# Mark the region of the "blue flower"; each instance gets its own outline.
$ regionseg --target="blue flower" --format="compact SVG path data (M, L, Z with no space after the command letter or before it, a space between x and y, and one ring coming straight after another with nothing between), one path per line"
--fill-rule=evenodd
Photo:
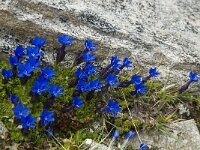
M36 59L37 59L43 55L43 53L39 51L39 47L35 46L36 47L31 47L29 46L25 49L27 49L27 54L26 54L29 58L32 57Z
M88 85L88 83L84 81L80 80L79 79L77 86L78 90L84 92L88 91L89 90Z
M95 54L84 53L83 55L82 53L83 58L85 62L89 63L94 61L96 56Z
M11 95L10 98L11 102L16 105L19 101L19 98L15 95Z
M44 92L48 90L49 88L48 83L49 85L49 80L44 80L42 81L36 80L33 87L31 91L34 93L36 93L40 95Z
M157 68L150 68L149 72L150 76L151 77L155 77L159 75L160 74L157 70Z
M62 92L63 88L64 87L58 86L57 86L54 84L52 84L49 89L49 93L54 97L58 97L58 96L63 94L63 90Z
M121 133L117 130L116 130L112 132L112 136L114 140L118 138L120 134Z
M121 106L120 108L119 103L114 101L110 99L106 108L105 107L105 112L110 113L110 111L115 118L116 118L116 113L121 111Z
M142 83L138 84L135 84L135 90L137 95L144 94L146 94L145 90L147 89L147 86L146 86Z
M21 77L27 76L31 76L31 71L32 73L33 69L29 61L27 61L24 65L20 64L18 64L18 72L19 70L18 76Z
M125 58L124 58L123 62L123 66L126 67L132 67L132 63L133 64L127 57Z
M89 89L91 90L95 90L100 91L102 86L104 85L101 83L99 79L94 79L96 80L90 80L89 83Z
M15 56L17 56L19 58L23 56L24 54L24 48L20 45L18 46L17 47L15 51L14 50Z
M46 67L42 70L42 74L41 74L45 79L49 79L53 77L54 76L56 72L53 70L52 71L48 65L47 67Z
M193 72L190 72L189 75L190 80L196 82L200 79L199 78L197 74Z
M35 59L35 58L31 56L28 61L29 61L32 69L35 70L40 70L40 68L38 67L41 63L41 61L37 59Z
M10 56L9 60L11 65L13 66L17 66L19 63L18 57L16 56Z
M40 38L36 36L35 35L34 39L31 40L31 43L36 46L40 48L41 47L45 44L46 40L45 38Z
M5 79L7 80L13 76L13 72L12 69L8 70L4 69L2 69L2 72L1 72Z
M111 63L112 69L117 71L118 69L118 71L121 70L122 65L118 63L120 62L120 61L117 56L113 56L111 59Z
M96 73L95 69L96 71L96 66L93 66L87 63L86 62L85 69L86 74L91 75L95 75Z
M74 97L73 101L72 106L75 107L79 108L83 106L83 100L76 96L77 97Z
M126 134L125 138L129 140L133 138L135 136L135 132L131 130Z
M32 114L27 115L29 116L24 117L23 116L21 120L22 122L22 127L25 129L31 128L35 128L35 123L37 120L37 119L32 117Z
M78 79L84 79L88 78L88 74L82 72L84 71L79 67L76 71L75 74Z
M141 144L140 145L140 150L147 150L148 147L147 144L143 143Z
M58 42L62 44L64 46L66 46L72 44L74 40L74 38L70 38L66 35L61 35L63 36L58 36Z
M97 46L93 45L93 41L91 40L85 40L85 47L87 51L91 51L96 49L96 47Z
M110 73L106 79L106 83L112 87L113 88L117 85L118 85L121 83L117 81L117 76L111 74Z
M54 122L56 120L53 118L54 112L53 111L49 111L45 109L44 109L40 117L40 119L43 123L45 126L50 122Z
M136 75L133 75L130 81L132 84L139 84L143 81L141 79L143 78L139 75L135 74Z
M21 102L19 102L17 106L12 109L12 110L14 114L18 119L22 119L23 117L27 117L28 116L27 112L31 109L27 108L25 108Z

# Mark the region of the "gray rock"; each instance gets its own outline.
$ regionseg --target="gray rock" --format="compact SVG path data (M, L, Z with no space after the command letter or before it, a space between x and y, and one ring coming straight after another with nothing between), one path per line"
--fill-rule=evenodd
M0 3L0 30L0 49L13 49L18 41L22 44L28 43L28 40L35 35L44 36L49 40L47 50L52 50L52 46L55 46L56 40L54 40L59 33L64 33L79 39L76 41L82 41L87 38L94 39L99 45L98 54L104 59L112 55L129 56L136 62L146 68L153 66L157 66L161 72L161 79L170 79L171 82L176 81L181 78L182 82L190 70L200 73L200 55L199 51L200 45L200 0L194 0L121 0L55 0L2 0ZM82 49L82 47L70 47L72 53Z
M173 123L169 125L162 130L164 132L159 131L155 131L145 132L140 134L142 141L147 144L151 148L162 150L200 150L200 145L199 143L200 139L200 135L197 127L194 120L186 120L188 121L176 122L178 123ZM140 143L137 137L133 139L130 144L132 145L133 149L138 149Z
M0 121L0 135L1 139L5 139L8 131L4 124Z

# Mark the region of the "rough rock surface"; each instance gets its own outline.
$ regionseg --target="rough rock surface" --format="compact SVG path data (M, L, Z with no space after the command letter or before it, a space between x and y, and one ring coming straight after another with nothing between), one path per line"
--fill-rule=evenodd
M152 148L162 150L200 150L200 143L199 145L200 138L200 134L194 120L186 120L188 121L184 121L176 123L171 124L165 128L164 127L163 132L153 131L148 132L150 133L141 133L140 135L143 142L148 144L150 148ZM138 138L134 138L131 142L131 145L136 149L138 148L140 144Z
M87 38L94 39L99 45L100 49L98 52L102 58L109 57L114 54L122 56L131 56L134 61L146 67L157 66L162 73L161 78L169 77L171 82L175 81L187 75L189 70L200 72L200 16L200 0L112 0L1 0L0 5L0 49L12 48L18 41L23 44L29 41L30 37L38 35L48 38L49 44L54 46L55 40L53 40L58 34L65 33L76 38L81 41ZM72 51L82 50L82 48L75 46Z
M5 139L7 135L8 130L7 129L1 121L0 122L0 137L1 139Z

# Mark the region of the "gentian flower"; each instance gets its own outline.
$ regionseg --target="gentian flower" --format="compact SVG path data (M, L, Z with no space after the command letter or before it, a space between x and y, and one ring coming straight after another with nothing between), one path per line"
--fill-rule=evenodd
M88 83L84 81L80 80L79 79L77 86L78 90L84 92L88 91L89 90L88 85Z
M93 41L91 40L85 40L85 44L84 44L87 51L91 51L96 49L96 47L97 46L93 45Z
M116 86L114 85L118 85L121 83L117 81L117 76L111 74L110 73L106 79L106 83L112 87L113 88Z
M157 70L157 68L150 68L149 73L151 77L155 77L159 75L160 74Z
M15 51L14 50L15 56L17 56L19 58L23 56L24 54L24 48L20 45L18 46L17 47Z
M16 105L17 103L18 105L19 99L16 95L15 95L11 95L10 98L11 102Z
M122 145L122 149L124 149L127 145L130 140L131 139L135 136L135 132L130 130L127 134L126 133L125 139Z
M23 78L23 77L27 76L31 76L31 71L32 73L33 69L29 61L27 61L24 65L20 64L18 64L18 72L19 70L18 76Z
M13 74L12 69L8 70L4 69L2 69L2 72L1 72L5 79L7 80L13 76Z
M121 111L121 106L120 108L119 103L114 101L110 99L106 108L105 107L105 112L109 113L113 113L112 114L116 119L116 113Z
M37 47L39 47L39 48L43 46L45 44L46 40L45 38L40 38L36 36L35 35L34 39L31 40L31 43Z
M190 80L193 82L197 82L199 79L198 75L196 73L192 72L190 72L189 75Z
M36 93L40 95L44 92L48 90L49 88L48 83L49 85L49 80L44 80L42 81L36 80L33 87L31 91L34 93Z
M64 87L58 86L57 87L54 83L53 85L51 85L49 89L49 93L54 97L58 97L58 96L63 94L63 90L62 92L63 88Z
M53 111L49 111L45 109L44 109L40 117L40 119L43 123L45 126L49 123L55 121L54 117L53 119L54 112Z
M88 78L88 74L87 73L83 73L83 71L80 67L76 70L75 74L78 79L87 79Z
M30 57L28 61L29 61L32 69L35 70L40 70L40 68L38 67L41 63L41 61L37 59L33 58L35 57Z
M118 64L120 61L117 56L113 56L111 59L111 65Z
M11 65L13 66L17 66L19 63L18 57L16 56L10 56L9 60Z
M144 94L146 94L145 90L147 89L147 86L146 86L142 83L138 84L135 84L135 90L137 95Z
M35 47L31 47L29 46L25 49L27 49L27 54L26 54L29 58L32 57L36 59L37 59L43 55L43 53L39 51L40 48L36 46Z
M132 63L133 64L127 57L125 59L124 57L123 63L123 67L132 67Z
M95 75L96 74L96 70L95 72L96 69L96 66L93 66L87 63L86 62L85 69L85 73L88 75Z
M84 105L83 102L83 100L76 96L77 97L74 97L72 105L74 107L80 108L81 107Z
M199 79L199 77L196 73L190 72L189 75L190 80L184 85L179 89L179 93L181 93L187 90L190 84L194 82L197 82Z
M112 132L112 138L109 145L108 150L111 150L112 148L113 142L119 137L120 133L118 130L116 130Z
M22 120L22 125L23 129L34 128L35 128L35 123L37 120L37 119L32 117L32 114L27 115L29 116L23 117L22 116L21 122Z
M27 117L28 116L27 112L31 109L28 108L25 108L21 102L20 102L16 105L17 106L12 109L12 110L14 114L18 119L22 119L23 117Z
M136 75L133 75L130 81L132 84L138 84L142 83L142 79L141 81L142 77L140 75L134 74Z
M147 150L148 147L147 144L143 143L141 144L140 145L140 150Z
M61 35L63 36L58 36L58 42L62 44L64 46L66 46L72 44L74 40L74 38L70 38L66 35Z
M82 56L85 62L90 63L94 61L96 56L95 54L83 53Z
M49 79L53 77L55 75L56 71L52 70L51 70L49 66L45 67L42 71L42 74L41 74L45 79Z
M89 83L89 89L91 90L95 90L100 91L102 86L104 85L101 83L99 79L94 79L96 80L90 80Z

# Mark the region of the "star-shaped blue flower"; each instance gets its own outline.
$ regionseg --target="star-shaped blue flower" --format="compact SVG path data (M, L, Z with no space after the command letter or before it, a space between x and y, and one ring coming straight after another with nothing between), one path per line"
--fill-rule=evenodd
M16 95L15 95L11 95L10 98L11 102L16 105L17 103L18 105L19 99Z
M18 57L16 56L10 56L9 60L11 65L13 66L17 66L19 63Z
M88 74L83 72L83 71L80 67L76 70L75 74L78 79L84 79L88 78Z
M142 81L142 77L140 75L134 74L136 75L133 75L130 81L132 84L140 84Z
M45 126L49 124L50 122L54 122L55 120L53 116L54 116L54 112L53 111L49 111L45 109L44 109L40 117L40 119L43 123Z
M30 57L28 61L29 61L32 69L35 70L40 70L39 66L41 63L41 61L37 59L33 58L35 57Z
M119 82L118 81L117 76L111 74L110 73L106 79L106 83L112 87L113 88L121 83Z
M31 71L32 73L33 69L30 62L28 60L24 65L20 64L18 64L18 69L19 73L17 74L18 76L24 78L22 77L29 76L27 77L31 76Z
M125 138L129 140L133 138L134 137L136 133L134 131L130 130L126 135Z
M116 114L117 112L121 112L122 109L121 108L119 105L119 103L114 101L111 99L110 99L106 108L105 107L105 112L110 113L112 113L113 117L117 118L116 117Z
M80 108L81 107L84 105L83 102L83 100L76 96L77 97L74 97L72 105L74 107Z
M24 48L20 45L18 46L17 47L14 52L15 53L15 57L16 56L19 58L23 56L24 54Z
M29 116L23 117L22 116L21 122L22 120L22 125L23 129L34 128L35 128L35 123L37 120L37 119L32 117L32 114L27 115Z
M77 86L78 90L84 92L84 93L89 90L88 85L88 83L84 81L80 80L79 79Z
M157 70L157 68L150 68L149 73L149 74L151 77L155 77L159 75L160 74Z
M93 41L91 40L85 40L85 47L87 51L91 51L96 49L96 47L97 46L93 45Z
M36 46L40 48L41 47L45 44L46 40L45 38L40 38L36 36L35 35L34 39L31 40L31 43Z
M137 95L144 94L146 94L145 90L147 89L147 86L146 86L142 83L138 84L135 84L135 90Z
M99 79L94 79L96 80L90 80L89 83L89 89L91 90L95 90L100 91L102 86L104 85L101 83Z
M61 35L63 36L58 36L58 42L62 44L64 46L66 46L72 44L74 40L74 38L71 38L66 35Z
M96 56L95 54L84 53L83 55L82 53L83 58L85 62L90 63L94 61Z
M140 145L140 150L147 150L148 147L147 144L143 143L141 144Z
M5 79L7 80L13 76L13 72L12 69L8 70L4 69L2 69L2 72L1 72Z
M63 87L59 86L54 85L56 84L52 84L49 89L49 93L54 97L57 97L63 94L64 94L63 89Z
M127 57L125 58L124 58L123 62L123 66L126 67L132 67L132 63L133 64Z
M94 70L96 70L96 66L93 66L87 63L86 62L85 69L85 73L88 75L94 75L98 73Z
M40 49L40 48L36 46L35 47L31 47L29 46L25 49L27 50L27 54L26 54L29 58L32 57L35 59L37 59L43 55L43 53L39 51Z
M113 56L111 59L111 65L113 70L120 71L122 67L122 65L118 63L120 62L120 61L117 56Z
M55 76L56 71L52 70L51 69L48 65L47 67L46 67L42 70L42 74L41 74L45 79L49 79L53 78L54 74Z
M198 75L196 73L192 72L190 72L189 75L190 80L194 82L197 82L199 79Z
M49 85L49 80L44 80L42 81L36 80L33 87L31 91L34 93L36 93L40 95L44 92L48 90L49 88L48 83Z
M22 119L23 117L27 117L28 116L27 112L31 109L27 108L25 108L21 102L19 102L17 106L12 109L12 110L14 114L18 119Z

